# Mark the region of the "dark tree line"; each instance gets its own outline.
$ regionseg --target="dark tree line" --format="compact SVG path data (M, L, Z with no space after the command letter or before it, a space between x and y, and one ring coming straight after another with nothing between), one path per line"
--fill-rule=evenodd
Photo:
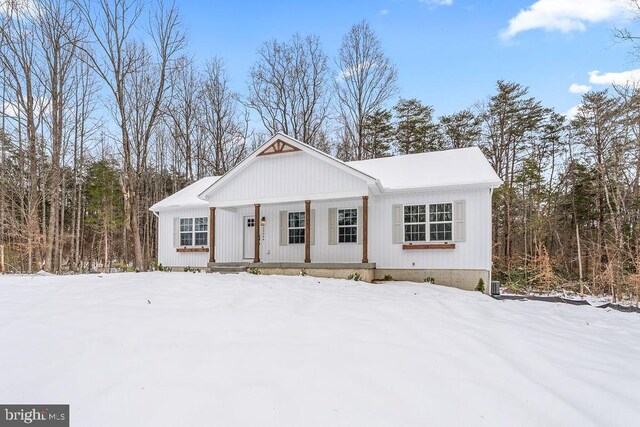
M450 115L437 116L433 107L418 99L400 96L395 65L385 54L380 39L365 21L349 29L333 57L325 52L318 36L294 34L289 39L268 41L258 48L245 94L233 92L223 58L190 58L185 51L187 39L177 8L160 1L152 4L136 0L36 0L7 2L0 16L1 109L0 148L0 244L4 245L6 270L30 272L42 269L55 272L151 268L156 252L156 219L147 207L200 177L225 174L271 133L282 131L347 161L479 145L505 184L494 193L494 260L496 276L506 285L519 290L573 286L586 292L637 296L640 283L640 161L638 91L632 86L585 94L575 117L565 117L531 96L527 88L514 82L498 81L494 93L471 107ZM617 35L635 45L636 39L629 29Z

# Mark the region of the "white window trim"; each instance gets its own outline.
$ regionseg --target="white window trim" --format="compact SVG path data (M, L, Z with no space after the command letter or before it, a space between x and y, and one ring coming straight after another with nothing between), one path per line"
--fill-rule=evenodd
M454 233L455 229L453 220L455 217L455 203L448 201L442 201L440 202L433 202L427 203L421 202L406 204L402 204L403 234L403 241L405 244L418 243L431 243L454 242L455 238ZM430 225L431 223L429 217L429 209L430 205L436 205L439 204L451 204L452 214L452 221L436 221L432 224L447 223L451 223L451 233L452 237L451 240L431 240L430 235ZM415 241L407 241L406 238L405 225L423 224L422 222L414 223L406 223L404 220L404 210L405 206L419 206L424 204L425 208L425 240Z
M358 215L358 207L342 207L340 208L336 208L336 241L338 245L358 245L358 228L360 224L360 219ZM339 210L356 210L356 225L347 225L339 226ZM340 234L339 235L340 228L345 228L349 227L356 227L356 242L340 242L339 238Z
M289 245L304 245L306 242L307 237L306 232L306 223L308 219L306 217L306 212L303 210L290 210L292 211L287 211L287 241ZM305 222L303 226L301 227L292 227L290 226L289 215L291 213L300 213L305 214ZM305 230L304 237L304 241L302 242L298 242L292 243L290 239L290 235L289 231L293 229L300 229Z
M209 247L209 218L206 216L199 216L195 217L180 217L179 222L180 232L179 230L180 238L180 247L187 247L202 248ZM196 231L196 218L204 218L207 226L207 231ZM191 219L192 223L192 231L181 231L181 223L183 219ZM196 233L206 233L206 244L202 245L196 245ZM182 245L182 235L191 233L192 239L192 245Z

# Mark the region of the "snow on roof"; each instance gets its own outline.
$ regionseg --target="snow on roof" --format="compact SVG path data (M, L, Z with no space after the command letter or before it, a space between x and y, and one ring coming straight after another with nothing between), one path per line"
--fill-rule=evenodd
M201 193L214 183L221 177L217 176L211 176L209 177L205 177L189 185L181 190L154 204L150 209L152 211L156 211L173 207L194 206L208 206L208 202L198 197Z
M405 155L367 160L347 162L348 165L378 179L384 188L390 190L405 190L423 188L448 187L468 185L477 186L485 185L494 188L500 186L502 182L478 147L469 147L460 149Z

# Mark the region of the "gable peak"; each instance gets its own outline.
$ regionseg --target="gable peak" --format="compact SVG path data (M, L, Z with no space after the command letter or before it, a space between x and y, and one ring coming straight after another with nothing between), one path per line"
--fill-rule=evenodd
M301 151L300 148L294 146L286 142L281 139L277 139L277 140L270 144L259 153L258 152L258 156L272 155L292 152Z

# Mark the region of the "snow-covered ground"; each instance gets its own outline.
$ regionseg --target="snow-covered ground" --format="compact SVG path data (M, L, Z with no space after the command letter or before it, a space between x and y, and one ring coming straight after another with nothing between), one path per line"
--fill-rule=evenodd
M72 426L341 425L347 426L402 425L549 426L640 425L640 315L593 308L540 302L497 301L478 293L422 284L399 283L379 285L306 277L166 273L145 273L54 277L0 276L0 403L70 403Z

